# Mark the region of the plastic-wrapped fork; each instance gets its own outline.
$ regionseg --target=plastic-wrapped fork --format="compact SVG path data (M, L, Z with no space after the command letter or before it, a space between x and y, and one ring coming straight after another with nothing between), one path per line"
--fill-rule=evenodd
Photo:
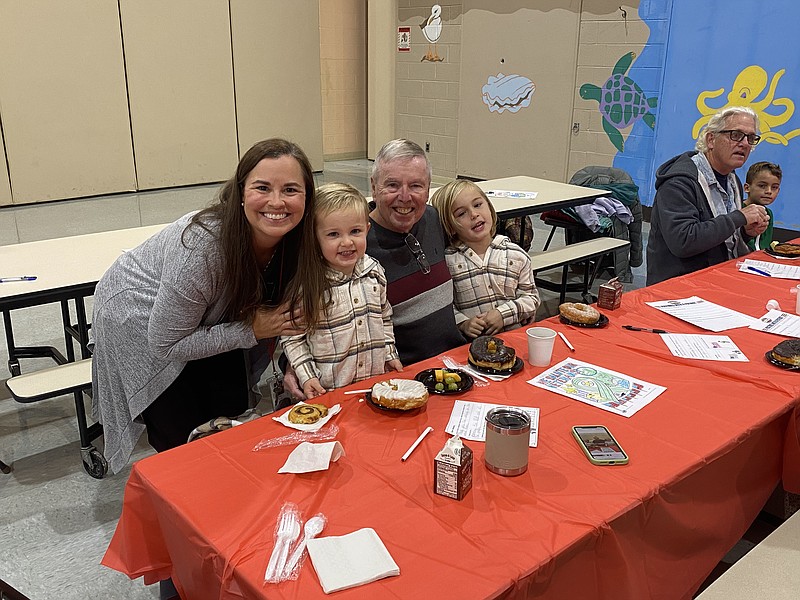
M502 380L504 378L499 378L495 379L495 376L482 374L473 369L469 366L460 364L449 356L443 356L442 359L443 364L449 369L457 370L461 370L471 375L475 381L475 387L487 387L490 379L496 381Z
M292 503L285 503L281 510L275 532L275 544L265 574L265 582L277 583L284 580L284 571L290 548L300 534L301 528L301 522L298 507Z

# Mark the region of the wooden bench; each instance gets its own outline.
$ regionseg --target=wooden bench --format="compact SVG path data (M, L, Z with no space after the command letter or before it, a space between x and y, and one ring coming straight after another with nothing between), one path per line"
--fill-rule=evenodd
M536 285L541 288L560 292L560 303L564 303L567 291L581 291L584 301L590 304L589 291L598 273L602 261L602 257L619 249L630 246L630 241L609 237L600 237L531 255L531 266L535 275L540 272L560 267L562 268L562 275L560 283L534 276ZM582 283L568 283L568 271L572 264L586 263Z
M88 426L83 395L91 390L92 382L92 359L88 358L75 362L69 362L53 367L11 377L6 382L7 387L16 401L23 403L31 403L72 393L74 397L81 445L81 456L85 470L93 477L100 479L107 473L108 466L103 454L92 445L92 441L102 434L102 427L99 422Z
M751 600L755 598L768 598L772 600L797 599L800 588L800 512L794 514L762 541L736 562L706 589L695 598L699 600Z

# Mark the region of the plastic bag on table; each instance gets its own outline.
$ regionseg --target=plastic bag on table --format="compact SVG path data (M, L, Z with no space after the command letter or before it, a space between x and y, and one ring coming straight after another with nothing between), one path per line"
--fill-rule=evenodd
M304 442L311 442L328 441L336 438L339 432L338 426L334 423L330 423L317 431L311 432L298 431L282 436L275 438L266 438L262 440L254 446L253 451L259 451L266 448L271 448L288 445L295 445Z

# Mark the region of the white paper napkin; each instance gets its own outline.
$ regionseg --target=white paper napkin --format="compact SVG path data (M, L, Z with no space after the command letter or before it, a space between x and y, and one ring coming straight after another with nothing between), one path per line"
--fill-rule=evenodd
M302 442L296 447L288 457L284 465L279 469L278 473L305 473L324 470L328 469L331 462L335 462L341 457L346 455L340 442L336 441L320 443Z
M276 421L288 427L302 431L317 431L323 427L334 415L341 411L341 404L336 404L328 409L328 414L315 423L311 424L298 424L290 422L288 418L288 415L291 410L291 408L279 416L277 417L271 417ZM300 401L295 406L303 405L308 403Z
M400 570L377 534L372 528L364 528L342 536L333 536L311 539L307 546L312 563L323 589L326 594L372 582L387 577L400 575Z

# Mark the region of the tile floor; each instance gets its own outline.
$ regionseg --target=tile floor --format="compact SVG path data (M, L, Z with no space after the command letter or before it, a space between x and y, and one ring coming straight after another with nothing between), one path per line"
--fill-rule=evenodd
M146 586L98 564L119 518L123 491L128 471L99 480L89 477L81 466L74 404L71 396L30 404L20 404L11 399L5 386L0 384L0 460L13 466L12 474L0 474L0 579L32 600L105 600L111 598L139 600L158 598L158 586ZM207 186L128 194L0 209L0 245L171 221L189 211L207 205L219 186ZM58 307L52 305L14 312L14 326L18 344L63 345ZM369 160L327 163L317 181L347 181L368 195ZM539 318L555 314L558 302L556 294L542 290L544 305ZM540 251L549 230L535 217L536 236L532 250ZM6 344L0 350L0 381L8 378ZM635 269L633 288L644 286L645 266ZM153 453L146 443L139 442L133 461ZM27 360L22 367L29 371L39 367L36 360ZM40 360L41 367L48 366L48 361Z

